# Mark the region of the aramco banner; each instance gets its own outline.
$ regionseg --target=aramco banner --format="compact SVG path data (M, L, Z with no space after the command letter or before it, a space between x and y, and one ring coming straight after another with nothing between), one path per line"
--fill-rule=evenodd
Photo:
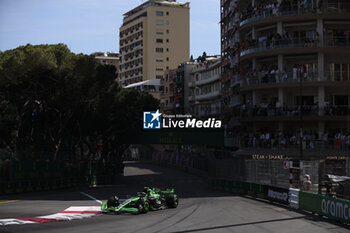
M342 199L334 198L323 195L316 194L302 191L300 193L300 208L311 212L319 214L338 221L350 224L350 201Z

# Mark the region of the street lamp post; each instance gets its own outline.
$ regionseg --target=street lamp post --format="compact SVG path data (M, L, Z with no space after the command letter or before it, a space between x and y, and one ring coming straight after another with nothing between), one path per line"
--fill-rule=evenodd
M299 78L300 78L299 82L300 86L299 84L300 105L299 108L300 126L300 135L299 142L300 146L299 163L299 183L300 189L302 186L302 172L301 174L302 168L302 161L301 161L303 158L303 102L302 95L303 97L302 86L302 82L303 84L302 78L303 80L302 66L300 66L299 69Z
M300 159L304 158L303 157L303 105L302 94L303 96L302 89L302 83L303 85L302 76L302 68L300 65L299 70L299 86L300 104L299 108L300 132L300 136L299 140L300 146Z

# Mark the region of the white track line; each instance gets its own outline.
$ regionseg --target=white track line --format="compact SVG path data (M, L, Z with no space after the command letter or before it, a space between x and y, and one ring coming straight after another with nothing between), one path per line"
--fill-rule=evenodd
M88 197L89 197L89 198L94 200L100 204L102 204L102 201L99 200L88 194L84 192L79 192L82 194Z

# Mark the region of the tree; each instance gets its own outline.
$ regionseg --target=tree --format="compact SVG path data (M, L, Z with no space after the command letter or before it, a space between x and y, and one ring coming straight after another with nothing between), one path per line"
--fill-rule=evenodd
M142 110L158 108L159 103L149 94L121 88L115 81L115 66L98 64L93 56L71 53L65 44L31 46L30 44L0 53L0 108L1 112L0 137L0 147L16 153L19 160L74 161L91 159L98 160L105 166L121 160L121 153L129 146L122 139L138 130L142 117Z

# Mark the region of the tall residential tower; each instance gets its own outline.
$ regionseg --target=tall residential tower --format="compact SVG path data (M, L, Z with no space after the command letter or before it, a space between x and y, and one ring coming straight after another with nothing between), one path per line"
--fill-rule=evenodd
M189 2L181 3L174 1L149 0L124 14L123 24L120 28L120 81L123 87L131 84L154 79L162 79L164 75L164 71L168 69L174 69L181 63L187 61L189 57Z
M240 135L240 148L274 148L289 149L290 155L329 155L327 149L333 153L335 149L342 150L349 149L345 139L350 135L350 16L350 1L338 0L322 0L306 1L286 0L273 1L257 0L221 0L221 8L222 54L223 64L222 68L223 96L227 90L230 96L239 93L241 105L239 110L229 105L231 119L235 119L239 116L240 130L232 135ZM237 90L234 85L239 78L240 84ZM302 146L299 150L301 140Z

